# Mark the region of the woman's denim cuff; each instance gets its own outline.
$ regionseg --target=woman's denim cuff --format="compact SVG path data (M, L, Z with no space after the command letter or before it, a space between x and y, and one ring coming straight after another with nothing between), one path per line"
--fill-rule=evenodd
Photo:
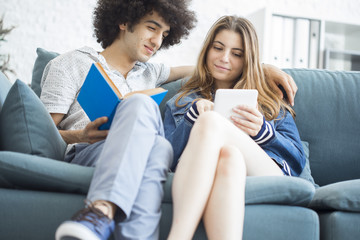
M185 117L185 118L189 123L194 124L199 115L199 113L197 109L196 102L194 102L187 112L184 117Z
M273 126L269 122L265 120L265 117L263 117L263 123L261 128L259 132L256 136L252 137L251 137L257 144L262 145L263 145L271 141L275 136L275 134Z

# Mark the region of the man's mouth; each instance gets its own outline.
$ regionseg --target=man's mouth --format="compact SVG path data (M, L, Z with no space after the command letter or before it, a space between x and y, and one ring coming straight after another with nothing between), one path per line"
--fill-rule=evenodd
M154 49L145 45L144 45L147 52L148 53L152 55L154 53Z

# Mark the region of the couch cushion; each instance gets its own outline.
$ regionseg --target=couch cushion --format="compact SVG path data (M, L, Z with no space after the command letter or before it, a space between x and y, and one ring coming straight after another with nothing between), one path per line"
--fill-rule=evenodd
M336 182L360 178L360 164L358 164L360 153L360 143L359 139L360 127L360 99L359 95L360 89L360 72L332 71L311 69L287 69L286 72L290 74L294 79L299 89L296 95L294 108L296 112L296 123L302 140L309 142L310 148L310 158L311 172L317 184L321 186Z
M39 191L29 191L9 189L2 189L0 191L0 216L7 221L1 221L0 228L0 238L3 240L18 240L22 239L45 240L54 240L55 232L58 226L64 221L70 219L73 214L83 208L85 196L77 194L69 194Z
M316 190L314 197L310 204L310 207L319 210L335 210L356 212L360 212L360 180L351 180L349 181L340 182L323 186L317 189Z
M339 211L334 211L330 212L319 212L320 224L320 235L322 240L351 240L360 239L360 214L358 213Z
M280 204L284 205L307 206L310 202L314 195L315 191L315 187L310 182L305 180L298 177L278 176L265 176L261 177L247 177L246 183L245 196L245 204L249 205L254 204ZM171 186L173 177L173 173L170 173L168 178L165 184L165 191L164 202L172 202L171 190Z
M59 55L59 53L48 51L44 49L38 47L36 51L38 56L37 56L33 69L31 87L37 95L39 97L41 93L41 89L40 84L44 69L48 63L48 62L54 58Z
M11 87L11 83L10 82L2 72L0 72L0 111L1 113L2 106L6 98L8 92Z
M304 179L307 180L313 184L316 188L319 187L315 182L311 174L310 164L309 159L309 143L304 141L302 141L303 148L305 153L306 161L304 168L302 172L299 176L299 177Z
M24 83L18 79L10 89L0 114L0 150L19 152L51 158L59 160L63 160L66 145L59 133L50 115L34 92Z
M77 165L42 157L21 153L2 151L0 153L0 187L7 188L25 189L47 191L86 194L88 190L93 173L94 168Z

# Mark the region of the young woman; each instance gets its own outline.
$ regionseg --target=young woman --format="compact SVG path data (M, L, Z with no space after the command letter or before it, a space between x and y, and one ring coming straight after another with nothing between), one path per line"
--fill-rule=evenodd
M244 193L246 176L298 176L301 172L305 163L305 159L299 135L293 118L295 114L291 107L282 99L272 91L265 79L259 59L259 51L257 35L251 23L246 19L233 16L226 16L219 19L209 31L199 57L195 72L179 93L168 102L165 117L165 136L171 142L174 149L174 162L171 169L175 171L172 189L174 208L173 222L168 239L191 239L200 220L202 218L209 239L241 239L244 213ZM224 88L247 89L258 89L258 104L257 108L242 105L238 105L233 108L234 114L230 121L212 110L215 91ZM236 114L243 116L245 120L241 118Z

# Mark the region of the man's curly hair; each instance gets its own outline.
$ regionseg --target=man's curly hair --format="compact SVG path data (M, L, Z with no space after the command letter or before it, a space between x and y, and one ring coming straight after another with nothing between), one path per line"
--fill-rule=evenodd
M127 23L130 30L146 15L155 11L159 14L170 27L170 31L168 36L164 40L161 47L165 49L173 45L180 43L181 38L186 37L189 35L191 29L195 26L196 21L195 12L188 10L188 0L98 0L97 5L94 11L94 18L93 22L95 30L95 37L104 49L113 43L119 33L119 24Z

